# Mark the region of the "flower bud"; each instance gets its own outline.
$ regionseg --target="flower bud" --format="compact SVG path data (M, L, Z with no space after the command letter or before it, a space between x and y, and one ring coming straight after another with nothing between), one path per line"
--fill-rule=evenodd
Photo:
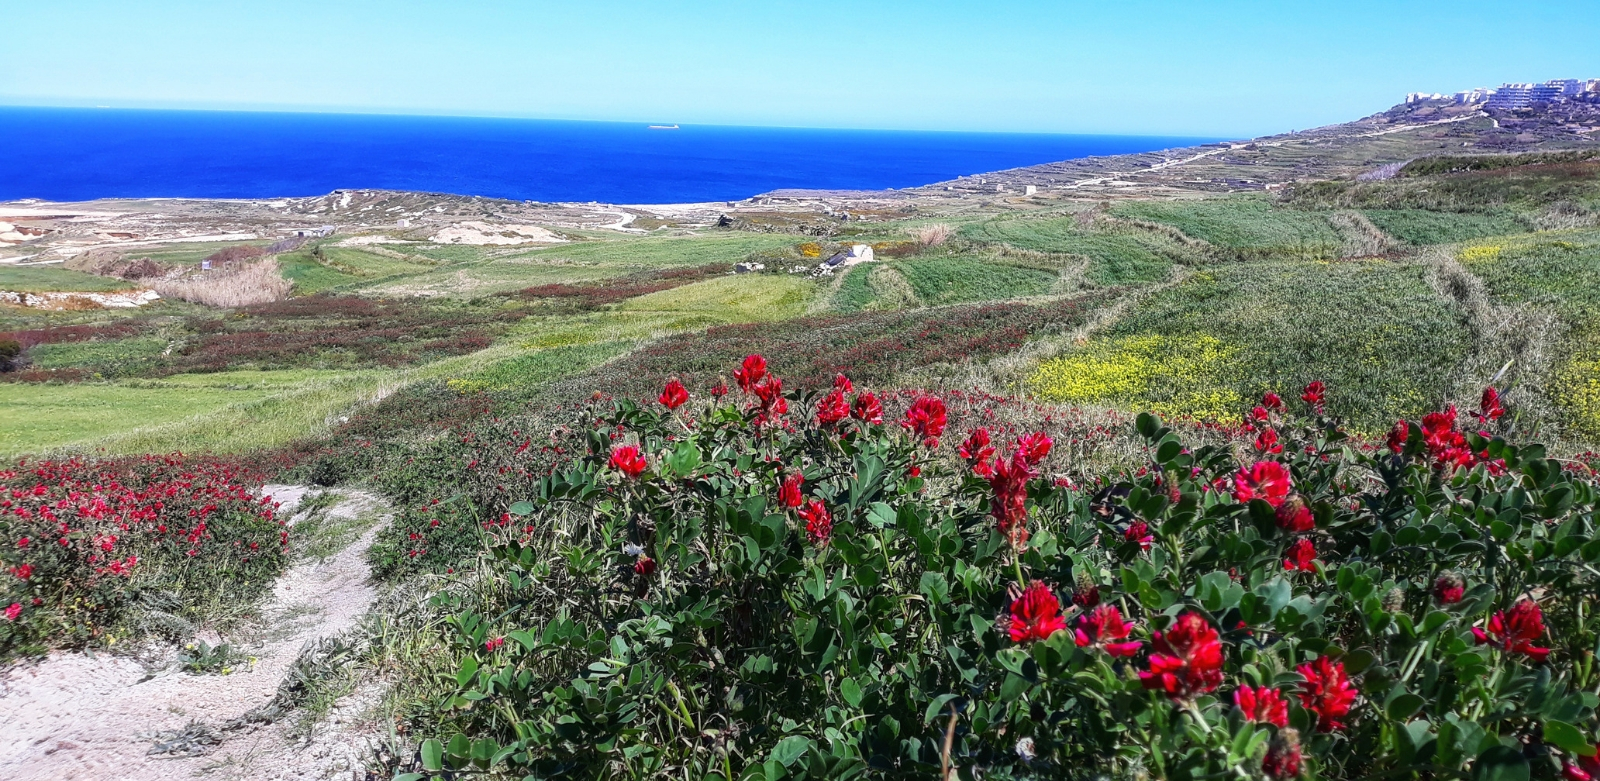
M1279 731L1271 740L1267 752L1262 761L1262 771L1271 779L1287 779L1296 777L1301 773L1302 755L1298 732L1292 728L1286 728Z
M1436 579L1432 590L1434 598L1442 605L1458 604L1464 596L1465 581L1459 573L1452 571L1445 571Z
M1403 588L1396 586L1385 593L1382 602L1382 606L1385 611L1389 613L1399 613L1404 609L1405 597L1405 593Z
M1075 573L1075 590L1072 597L1072 603L1085 610L1091 609L1099 604L1100 596L1098 587L1086 570L1080 569Z

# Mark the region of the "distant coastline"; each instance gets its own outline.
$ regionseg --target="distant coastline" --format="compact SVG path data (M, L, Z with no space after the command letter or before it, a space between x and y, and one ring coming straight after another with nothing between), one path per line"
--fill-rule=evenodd
M0 159L0 201L33 198L62 201L144 197L269 198L320 195L337 189L368 188L433 192L551 202L674 203L733 200L784 188L867 190L914 187L969 174L1092 156L1144 152L1206 143L1217 139L1183 137L825 130L696 125L665 132L637 124L468 118L0 107L0 144L30 153Z

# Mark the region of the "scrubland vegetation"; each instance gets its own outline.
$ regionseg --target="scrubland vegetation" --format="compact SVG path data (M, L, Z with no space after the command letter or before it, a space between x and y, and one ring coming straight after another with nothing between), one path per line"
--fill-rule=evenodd
M344 643L353 669L383 680L383 719L397 728L380 773L420 778L1554 778L1594 771L1600 684L1592 597L1600 549L1593 453L1600 429L1600 191L1590 159L1413 163L1390 181L1320 183L1266 196L1057 204L861 228L881 257L828 275L792 273L830 255L831 239L732 232L585 240L540 250L396 245L394 256L316 242L278 257L294 297L226 310L166 302L134 314L5 312L19 357L0 385L0 452L20 460L0 474L0 559L11 574L1 653L19 659L51 647L108 648L241 614L284 564L297 534L251 496L263 481L366 486L396 509L367 556L389 595ZM177 248L170 261L197 261L203 248Z

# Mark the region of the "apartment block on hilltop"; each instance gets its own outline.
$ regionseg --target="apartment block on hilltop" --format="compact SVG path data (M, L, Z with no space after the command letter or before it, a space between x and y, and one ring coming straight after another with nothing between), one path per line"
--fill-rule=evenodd
M1525 109L1539 103L1550 103L1575 99L1587 99L1592 101L1600 97L1600 79L1556 79L1540 83L1506 83L1497 88L1480 87L1451 94L1433 93L1409 93L1405 101L1407 105L1427 101L1448 100L1461 105L1484 103L1486 108L1494 110L1508 110Z

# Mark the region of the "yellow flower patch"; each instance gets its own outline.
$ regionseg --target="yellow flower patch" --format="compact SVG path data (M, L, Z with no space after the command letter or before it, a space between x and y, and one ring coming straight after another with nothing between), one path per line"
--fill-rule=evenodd
M1486 244L1469 246L1462 249L1459 254L1459 260L1466 263L1485 262L1497 260L1505 247L1499 244Z
M1088 403L1135 407L1170 417L1183 417L1224 421L1237 419L1244 400L1227 379L1239 349L1209 335L1178 337L1142 335L1093 342L1068 355L1042 363L1027 382L1031 391L1042 399L1070 403Z

